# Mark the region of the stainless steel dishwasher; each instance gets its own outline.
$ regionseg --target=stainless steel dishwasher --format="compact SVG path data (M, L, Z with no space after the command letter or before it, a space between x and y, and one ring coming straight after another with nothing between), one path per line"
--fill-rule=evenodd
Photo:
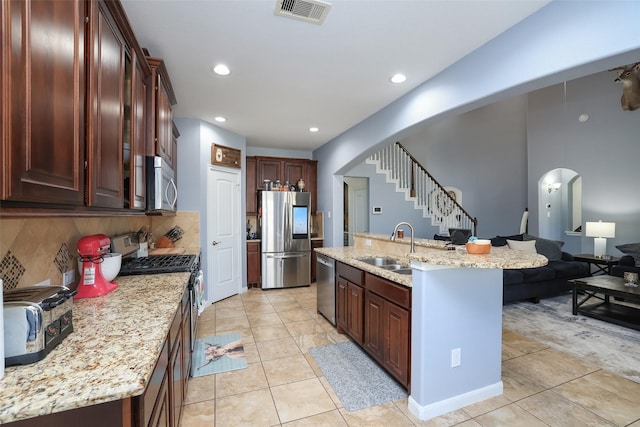
M336 326L336 300L335 277L335 260L322 254L317 254L317 269L316 273L317 293L317 311L321 314L330 322Z

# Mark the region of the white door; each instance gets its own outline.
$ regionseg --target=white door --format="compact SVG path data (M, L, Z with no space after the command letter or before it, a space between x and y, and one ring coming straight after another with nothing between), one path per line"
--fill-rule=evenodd
M241 197L240 170L229 169L210 165L207 182L207 256L207 302L213 303L239 293L241 288L241 240Z

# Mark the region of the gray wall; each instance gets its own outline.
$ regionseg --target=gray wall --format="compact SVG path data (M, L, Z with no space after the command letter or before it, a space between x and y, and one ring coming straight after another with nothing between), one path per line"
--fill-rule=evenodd
M239 135L198 119L176 118L175 122L180 134L178 142L178 168L177 172L179 199L178 206L179 211L198 211L200 215L200 226L202 258L202 264L206 282L208 283L207 259L209 246L207 241L207 178L208 168L211 161L211 144L215 143L228 147L239 149L245 155L246 147L246 138ZM240 212L244 213L246 209L246 162L243 154L241 172L241 205ZM246 245L242 244L241 249L241 263L242 287L247 288L246 273ZM246 234L241 229L241 235ZM244 221L240 221L240 223L244 226Z
M640 56L640 34L637 30L637 17L640 13L640 2L580 1L564 2L556 1L548 4L537 12L386 107L316 150L312 156L319 161L318 170L319 209L325 211L325 241L327 245L339 245L342 239L342 176L373 152L386 145L414 133L416 128L445 117L452 117L492 103L565 81L588 75L620 65L635 62Z
M640 175L639 171L640 153L640 111L622 111L620 104L621 86L614 83L615 73L603 72L567 82L565 103L565 87L562 83L529 94L528 123L528 184L529 204L537 207L540 195L538 182L547 171L557 168L570 168L582 176L582 222L602 220L616 222L616 238L607 240L608 254L621 255L614 245L640 242ZM574 244L584 253L593 253L593 238L564 236L564 241L579 240ZM533 230L537 230L540 219L537 211L532 210L530 223ZM579 122L578 117L582 114L588 114L589 118L586 122Z

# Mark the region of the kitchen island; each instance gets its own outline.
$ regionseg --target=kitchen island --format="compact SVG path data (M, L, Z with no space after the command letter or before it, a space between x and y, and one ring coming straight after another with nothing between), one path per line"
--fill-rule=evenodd
M186 290L190 273L166 274L116 277L119 288L102 297L74 300L73 315L74 331L42 360L33 364L6 368L4 377L0 382L0 424L41 417L33 420L43 425L59 425L59 419L78 420L77 415L81 412L91 417L93 426L104 425L135 425L133 412L137 404L135 399L146 391L159 358L165 353L167 337ZM108 418L121 421L110 422ZM71 422L67 425L82 425Z
M547 264L547 259L540 255L501 248L492 248L491 253L484 255L469 255L461 247L456 250L447 250L443 242L420 239L415 240L416 253L409 254L409 239L390 242L388 236L358 234L353 247L316 249L321 253L349 265L411 289L409 344L410 354L409 410L420 419L429 419L497 395L502 394L501 367L502 335L502 269L539 267ZM363 259L375 256L390 256L411 265L412 275L403 275L366 263ZM364 319L368 319L367 306L363 305ZM363 336L370 334L365 322ZM368 291L365 277L364 288L366 301ZM362 346L367 350L367 343ZM338 307L337 312L344 308Z

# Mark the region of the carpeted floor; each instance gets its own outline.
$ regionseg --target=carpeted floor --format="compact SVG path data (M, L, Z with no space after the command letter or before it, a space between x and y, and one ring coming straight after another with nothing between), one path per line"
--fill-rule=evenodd
M346 410L350 412L390 401L407 397L407 392L355 344L351 341L310 348L309 351L340 400Z
M538 305L527 302L521 302L503 306L503 327L507 329L543 343L552 348L562 351L607 370L640 383L640 331L627 328L581 315L576 316L572 315L572 298L570 293L561 296L542 300Z

